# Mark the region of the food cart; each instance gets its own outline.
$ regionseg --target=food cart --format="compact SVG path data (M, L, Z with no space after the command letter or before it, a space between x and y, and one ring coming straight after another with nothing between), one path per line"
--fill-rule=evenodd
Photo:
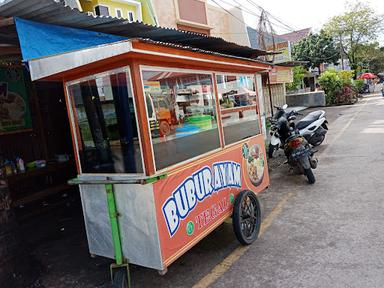
M257 73L270 69L269 65L260 61L231 56L141 39L131 39L29 61L29 67L32 79L59 80L64 83L68 111L78 172L78 177L71 182L79 184L90 253L116 260L112 270L116 287L126 287L128 282L123 270L114 268L128 267L129 263L151 268L166 273L166 268L232 215L235 234L242 244L251 244L257 237L261 221L260 206L256 195L266 189L269 184L264 138L261 132L260 108L258 95L261 88L261 77ZM167 118L167 129L160 129L163 118Z

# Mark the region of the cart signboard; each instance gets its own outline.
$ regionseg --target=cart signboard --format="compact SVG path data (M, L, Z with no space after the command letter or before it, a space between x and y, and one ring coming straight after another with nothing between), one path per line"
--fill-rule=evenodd
M188 165L175 173L171 173L167 178L155 183L154 188L156 210L163 262L167 266L223 222L232 213L234 200L238 193L244 190L250 190L257 193L262 191L268 186L269 180L262 135L259 135L223 151L206 158L201 162Z
M8 68L0 68L0 134L10 133L28 130L32 129L32 122L30 112L27 90L25 86L24 77L22 68L6 67Z

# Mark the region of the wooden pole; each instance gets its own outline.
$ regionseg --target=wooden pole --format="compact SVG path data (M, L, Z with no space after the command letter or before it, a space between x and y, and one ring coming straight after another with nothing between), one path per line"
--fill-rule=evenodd
M271 117L273 117L273 108L272 95L271 86L269 72L267 74L267 83L269 94L270 105L271 113Z

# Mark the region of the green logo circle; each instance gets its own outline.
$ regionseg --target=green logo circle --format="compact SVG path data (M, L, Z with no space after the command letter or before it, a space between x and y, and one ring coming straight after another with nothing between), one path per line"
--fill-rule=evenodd
M233 204L234 204L235 200L234 194L231 193L230 196L230 203Z
M194 227L195 229L194 225L195 226L193 221L189 221L187 224L186 229L187 235L191 236L194 232Z
M247 143L245 143L242 147L242 155L244 159L247 159L249 155L249 148Z

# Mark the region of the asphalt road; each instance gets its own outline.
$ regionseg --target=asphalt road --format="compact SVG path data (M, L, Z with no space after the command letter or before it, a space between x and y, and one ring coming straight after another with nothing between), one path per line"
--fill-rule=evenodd
M384 287L384 188L384 153L383 149L384 137L384 99L378 96L365 99L355 106L329 108L340 114L336 121L330 123L331 129L323 146L318 155L319 165L316 171L317 183L311 187L295 175L288 176L285 168L281 167L272 174L271 185L268 194L279 194L294 193L293 197L287 202L282 211L259 240L210 287L358 287Z
M169 267L168 273L164 276L159 276L156 271L131 265L133 287L264 287L384 287L384 183L384 153L383 149L384 135L384 99L380 97L369 97L354 105L326 108L331 128L318 154L319 164L315 171L316 185L308 185L303 175L289 175L287 166L283 165L272 170L270 188L260 195L264 219L260 237L253 245L243 248L234 237L231 223L224 223ZM74 288L109 287L109 260L101 258L91 259L88 254L80 207L76 213L70 212L60 213L56 220L53 216L45 220L45 225L54 227L49 229L41 225L33 225L26 231L31 239L39 230L50 231L43 240L32 241L35 245L33 253L43 266L42 275L34 287Z

